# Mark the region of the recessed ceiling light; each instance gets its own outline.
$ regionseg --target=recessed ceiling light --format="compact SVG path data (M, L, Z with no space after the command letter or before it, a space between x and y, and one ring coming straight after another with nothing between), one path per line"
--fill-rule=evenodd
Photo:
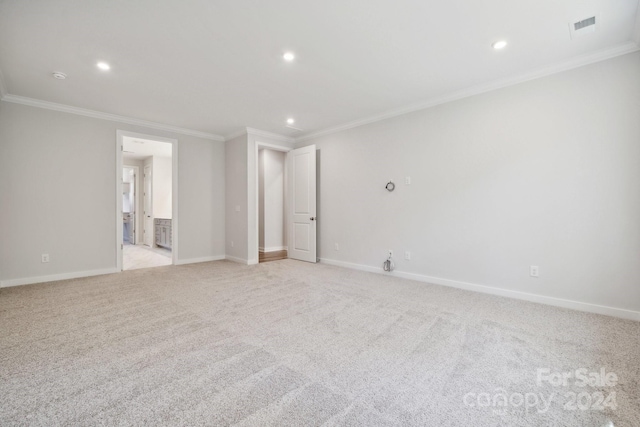
M288 118L287 121L288 125L289 123L290 125L295 123L295 120L292 118Z
M507 46L507 42L503 40L499 41L498 41L492 44L492 47L497 50L503 49L503 48Z
M105 71L110 70L110 65L105 62L99 62L96 64L98 68Z
M61 72L53 72L52 74L54 78L62 80L66 79L66 74Z
M295 59L295 55L291 52L286 52L285 54L284 52L283 58L285 61L290 62L294 60Z

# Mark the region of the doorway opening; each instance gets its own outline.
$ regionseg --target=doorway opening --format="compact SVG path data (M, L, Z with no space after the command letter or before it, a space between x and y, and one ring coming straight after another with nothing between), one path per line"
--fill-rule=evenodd
M119 173L118 188L118 209L119 213L117 251L117 262L119 270L128 270L164 266L174 264L176 259L177 225L177 197L176 193L177 185L177 141L174 140L129 132L118 131L118 169Z
M125 161L122 170L122 179L123 207L122 211L123 219L123 244L135 245L137 240L137 225L138 205L137 200L139 192L139 167L136 165L127 165Z
M278 260L287 259L287 250L285 230L285 175L286 153L258 146L258 225L259 263Z
M316 175L317 158L315 144L296 149L277 145L255 141L255 203L255 225L249 229L250 239L257 243L249 249L249 263L261 262L284 258L300 260L314 263L318 261L317 256ZM283 225L281 233L277 227L270 226L269 215L269 205L278 213L283 211L282 218ZM283 156L282 169L276 161L270 163L273 152ZM269 192L270 188L282 188L282 199L275 197ZM269 177L269 164L273 166L274 175L282 178L282 187L279 181ZM270 235L281 241L281 246L268 239ZM279 224L281 220L277 219L274 223ZM287 251L279 254L273 252Z

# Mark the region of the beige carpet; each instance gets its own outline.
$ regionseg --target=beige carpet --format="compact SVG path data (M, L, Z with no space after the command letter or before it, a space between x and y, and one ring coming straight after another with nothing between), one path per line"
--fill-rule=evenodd
M89 425L394 426L640 426L640 323L327 266L284 260L247 267L225 261L129 271L119 274L28 286L0 289L0 425ZM585 372L613 372L618 376L614 384L579 387L572 378L566 385L536 384L537 368L547 368L551 374L585 368ZM533 406L533 393L550 400L549 406ZM571 393L582 394L572 411Z

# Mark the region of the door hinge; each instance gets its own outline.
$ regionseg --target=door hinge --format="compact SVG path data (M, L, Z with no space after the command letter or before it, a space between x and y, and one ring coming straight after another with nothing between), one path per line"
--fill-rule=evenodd
M121 244L121 249L123 249L123 244Z

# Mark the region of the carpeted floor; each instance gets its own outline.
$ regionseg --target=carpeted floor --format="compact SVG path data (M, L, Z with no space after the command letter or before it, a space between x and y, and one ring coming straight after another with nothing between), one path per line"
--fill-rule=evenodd
M0 289L0 425L98 425L387 426L640 426L640 323L327 266L283 260L248 267L225 261L129 271L119 274ZM564 385L553 381L580 368L593 377L604 368L608 382L580 387L572 373Z

